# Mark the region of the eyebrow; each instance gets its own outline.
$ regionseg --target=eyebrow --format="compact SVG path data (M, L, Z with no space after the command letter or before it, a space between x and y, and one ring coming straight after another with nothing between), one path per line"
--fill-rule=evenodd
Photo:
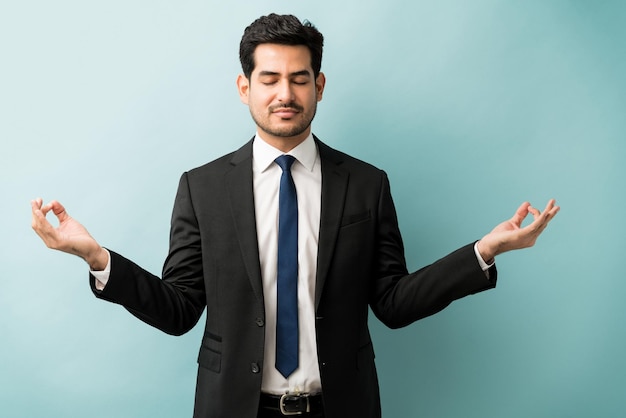
M305 76L311 76L311 75L310 71L305 69L306 70L302 70L294 72L289 74L290 77ZM271 71L264 70L266 71L261 71L259 72L259 76L275 76L280 75L280 73Z

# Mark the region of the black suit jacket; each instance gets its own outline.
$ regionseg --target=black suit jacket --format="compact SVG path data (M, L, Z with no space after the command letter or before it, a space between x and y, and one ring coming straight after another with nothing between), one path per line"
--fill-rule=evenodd
M172 215L169 253L164 266L161 280L120 255L111 251L111 273L107 287L96 296L122 305L140 319L170 334L184 334L195 325L206 307L207 311L204 335L200 349L194 418L256 418L261 387L264 341L265 311L256 232L252 174L252 141L237 151L186 173L181 178ZM386 174L377 168L330 148L315 138L321 157L322 180L321 214L315 299L317 344L326 417L380 417L380 398L368 323L368 305L382 322L392 328L401 327L441 310L454 300L495 286L496 272L494 267L488 280L478 264L471 243L415 273L407 273L402 241Z

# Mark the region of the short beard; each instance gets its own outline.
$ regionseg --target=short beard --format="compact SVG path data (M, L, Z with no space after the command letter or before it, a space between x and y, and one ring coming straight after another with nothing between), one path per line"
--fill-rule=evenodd
M286 138L298 136L307 130L310 126L316 114L317 104L315 104L313 108L313 112L309 120L304 119L298 124L290 128L274 129L256 118L254 113L250 112L253 119L257 126L263 131L273 136L277 137ZM288 103L270 107L269 110L270 114L276 110L282 108L293 108L302 113L305 110L300 106L293 103Z

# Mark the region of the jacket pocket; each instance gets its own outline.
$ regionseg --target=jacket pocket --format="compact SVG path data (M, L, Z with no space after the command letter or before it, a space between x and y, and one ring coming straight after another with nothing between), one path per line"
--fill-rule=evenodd
M361 222L367 221L371 219L371 214L369 209L367 211L360 213L348 215L344 216L341 221L341 229Z
M200 366L217 373L221 372L221 347L222 343L220 337L213 335L209 333L205 333L200 350L198 358L198 363Z
M360 370L374 368L374 362L375 356L371 340L364 345L359 348L357 354L357 366Z

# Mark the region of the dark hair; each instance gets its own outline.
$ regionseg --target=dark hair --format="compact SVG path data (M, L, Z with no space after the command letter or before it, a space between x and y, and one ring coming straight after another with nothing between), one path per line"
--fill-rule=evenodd
M241 40L239 54L244 75L249 78L255 67L254 52L258 45L269 43L285 45L304 45L309 49L311 56L311 65L316 79L319 74L321 67L323 44L323 36L314 25L307 21L301 22L297 17L290 15L280 15L272 14L260 17L246 28Z

